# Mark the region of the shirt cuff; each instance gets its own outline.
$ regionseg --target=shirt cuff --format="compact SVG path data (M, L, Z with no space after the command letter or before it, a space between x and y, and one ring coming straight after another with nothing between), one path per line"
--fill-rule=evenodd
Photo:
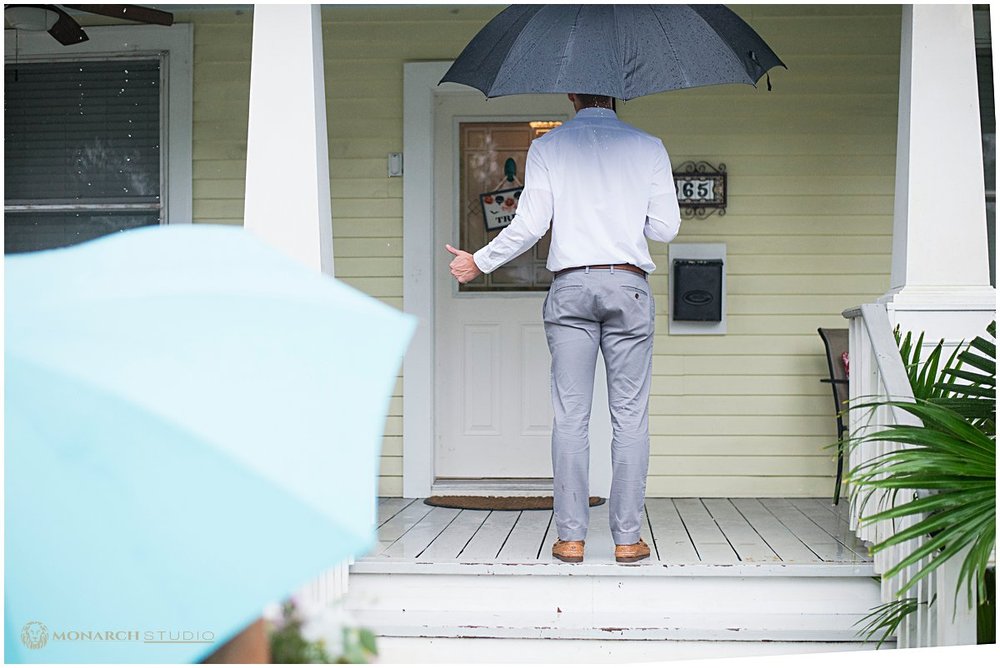
M491 265L487 258L488 252L488 246L485 246L473 254L473 259L479 270L485 274L488 274L493 271L496 267Z

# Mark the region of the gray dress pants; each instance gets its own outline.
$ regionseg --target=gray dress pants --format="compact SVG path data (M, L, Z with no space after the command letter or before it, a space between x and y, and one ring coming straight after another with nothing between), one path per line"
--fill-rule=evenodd
M552 362L551 375L553 412L552 451L554 486L554 516L560 540L585 540L589 517L589 425L598 348L605 358L613 434L612 445L612 482L609 503L611 533L616 544L633 544L640 539L640 516L644 501L649 454L648 400L651 377L655 307L651 289L643 276L624 270L594 269L568 272L554 278L543 307L544 325Z

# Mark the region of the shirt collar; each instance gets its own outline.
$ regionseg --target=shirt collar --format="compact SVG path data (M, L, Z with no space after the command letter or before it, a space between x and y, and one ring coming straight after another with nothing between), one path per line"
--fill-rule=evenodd
M613 110L599 107L587 107L576 112L576 117L585 117L608 118L617 118L616 114Z

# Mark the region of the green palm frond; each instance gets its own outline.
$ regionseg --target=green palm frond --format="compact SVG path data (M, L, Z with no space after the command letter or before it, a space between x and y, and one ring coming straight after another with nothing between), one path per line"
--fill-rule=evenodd
M882 632L875 649L880 648L883 643L895 634L902 621L910 614L918 609L918 600L914 597L907 597L886 603L875 608L870 613L854 624L854 626L863 625L858 634L863 635L865 640L871 640L874 635L880 631Z
M961 583L983 583L991 549L994 543L996 462L995 439L969 424L962 416L947 408L927 401L912 402L884 402L917 417L923 425L896 425L852 439L851 448L870 442L891 442L909 446L883 453L848 471L845 478L859 488L870 490L928 490L934 493L863 517L861 524L911 517L917 519L915 524L872 547L873 553L927 535L933 536L883 575L889 578L929 556L929 561L900 586L900 593L907 591L936 568L939 562L967 548L972 548L963 563Z
M927 356L925 362L920 362L924 343L924 336L922 332L915 344L912 340L912 333L907 332L901 341L900 334L900 329L897 325L894 333L913 393L916 398L928 400L942 398L949 396L949 391L940 386L939 367L945 341L941 339ZM945 363L945 369L957 366L959 351L956 347Z
M894 333L900 353L915 398L930 401L947 407L989 429L995 429L995 415L996 381L995 364L996 348L995 343L978 336L967 346L959 345L941 366L941 359L945 340L941 339L921 363L921 359L924 337L922 333L914 343L911 332L902 337L898 325ZM994 322L987 330L991 336L995 338Z
M946 364L939 385L939 391L947 393L943 404L969 420L972 425L986 433L995 436L996 363L995 320L986 329L993 342L979 335L960 353L956 362Z
M910 519L914 522L871 548L873 553L919 539L910 554L881 576L886 579L913 569L896 594L897 599L875 609L866 619L869 636L882 629L884 641L916 607L916 600L903 595L947 560L968 550L961 564L956 598L964 586L968 592L970 605L974 596L981 605L987 596L986 579L990 556L995 547L996 461L995 399L996 393L996 322L986 329L992 341L982 336L956 348L942 365L943 340L920 362L923 334L914 343L911 335L894 332L915 397L914 401L897 401L866 397L853 400L848 411L869 411L863 424L871 424L878 409L890 408L910 414L912 424L893 424L871 427L868 432L843 439L843 448L852 449L871 443L896 443L902 447L878 454L847 472L845 479L853 485L852 493L870 509L869 499L879 499L879 505L859 521L863 524ZM897 504L899 493L910 494Z
M972 402L965 398L946 398L938 400L937 404L948 408L965 418L978 424L982 424L985 431L995 430L995 400L993 396L983 395L989 401L978 401Z

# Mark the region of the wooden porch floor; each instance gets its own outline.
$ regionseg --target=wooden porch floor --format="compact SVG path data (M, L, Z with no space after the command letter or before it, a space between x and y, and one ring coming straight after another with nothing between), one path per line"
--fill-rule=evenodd
M359 623L377 632L387 660L464 662L537 660L544 656L616 660L651 661L712 656L739 656L766 652L823 651L873 648L858 639L855 624L881 601L868 548L849 531L846 502L835 508L828 499L782 498L646 498L642 535L654 550L650 559L632 564L614 563L607 504L592 508L584 563L570 564L552 559L550 549L556 538L551 511L468 511L428 506L422 499L380 498L377 543L368 555L352 564L346 607Z
M827 498L646 498L642 536L653 550L650 559L629 566L662 571L663 566L808 565L852 571L858 575L872 568L867 546L849 530L846 501L835 507ZM475 511L427 506L422 499L383 498L378 501L378 544L358 565L372 567L390 562L417 564L554 564L567 567L593 566L622 568L613 559L614 547L608 524L608 503L592 508L584 564L564 564L550 556L556 533L551 511Z

